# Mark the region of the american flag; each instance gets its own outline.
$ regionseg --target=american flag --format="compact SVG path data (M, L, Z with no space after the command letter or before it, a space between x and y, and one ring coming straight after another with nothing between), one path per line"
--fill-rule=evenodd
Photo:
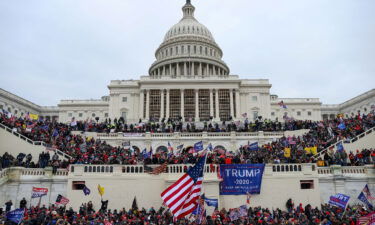
M150 173L151 174L155 175L159 175L161 173L165 172L167 167L167 162L166 162L161 165L153 169Z
M373 212L365 216L358 218L357 223L357 225L366 225L366 224L370 225L375 224L375 212Z
M65 205L69 203L69 199L59 194L56 200L56 204L60 204Z
M368 186L368 184L366 184L362 191L363 192L364 192L367 198L367 199L374 200L375 200L375 197L372 196Z
M199 197L201 193L202 184L204 167L207 155L202 156L193 168L192 167L179 179L173 184L160 194L165 205L168 206L175 219L180 219L193 212L197 206Z
M168 144L168 150L169 152L173 152L173 148L170 143L169 141Z

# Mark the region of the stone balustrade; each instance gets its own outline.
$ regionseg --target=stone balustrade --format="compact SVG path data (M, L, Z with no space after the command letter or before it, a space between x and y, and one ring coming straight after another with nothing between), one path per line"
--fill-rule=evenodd
M318 167L318 173L320 177L330 175L356 175L366 175L375 176L375 168L373 165L357 166L345 166L333 165L329 167Z
M157 133L152 133L148 132L144 133L121 133L123 132L115 133L96 133L96 137L101 139L106 138L124 138L122 137L131 138L187 138L210 138L233 137L260 137L265 136L270 137L268 136L280 137L284 135L284 132L266 132L260 131L258 132L201 132L193 133L189 132Z

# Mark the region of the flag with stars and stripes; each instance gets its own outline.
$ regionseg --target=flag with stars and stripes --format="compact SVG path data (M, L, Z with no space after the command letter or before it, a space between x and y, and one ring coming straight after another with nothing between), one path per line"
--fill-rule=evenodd
M200 197L201 193L203 178L203 172L207 154L200 158L198 162L192 167L179 179L173 184L160 194L165 205L168 206L175 219L180 219L193 212L197 206L199 197Z

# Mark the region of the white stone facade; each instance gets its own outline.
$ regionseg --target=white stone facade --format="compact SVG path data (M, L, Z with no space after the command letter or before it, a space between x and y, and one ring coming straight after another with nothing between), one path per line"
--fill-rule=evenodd
M332 104L322 105L321 112L322 110L322 118L325 119L330 119L336 117L337 114L343 114L346 118L354 116L358 114L358 113L365 114L366 114L372 110L375 110L375 89L371 89L373 90L368 91L345 102L341 104Z

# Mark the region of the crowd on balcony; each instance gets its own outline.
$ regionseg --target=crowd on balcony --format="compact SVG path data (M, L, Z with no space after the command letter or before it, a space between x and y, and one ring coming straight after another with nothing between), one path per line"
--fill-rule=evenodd
M196 163L194 148L186 148L176 149L172 151L158 152L145 156L144 151L134 149L131 145L127 147L114 147L109 145L104 141L72 134L72 130L109 132L109 123L94 123L74 121L68 124L59 123L55 121L41 120L37 121L26 118L14 118L0 112L0 122L34 141L41 141L73 157L69 163L90 164L160 164L167 162L171 164L184 163ZM250 123L247 129L260 130L290 130L308 128L309 132L301 136L284 137L265 145L259 146L256 151L250 150L248 145L240 147L238 151L231 152L224 149L213 149L213 153L208 158L208 163L302 163L317 162L312 156L321 150L340 140L346 142L357 135L375 126L375 115L371 113L366 115L360 115L350 118L339 118L317 122L307 121L291 121L283 123L275 122L262 122ZM373 162L374 149L366 149L359 152L344 155L347 153L327 151L323 157L325 165L336 164L349 165L358 165ZM153 127L158 125L150 123L144 124L139 128L129 127L121 121L116 121L114 131L140 132L155 131ZM208 125L205 129L212 131L220 131ZM43 167L46 163L39 161L39 167ZM226 128L234 126L231 122Z
M302 204L288 206L288 210L262 208L260 207L247 207L235 216L234 211L238 212L241 208L214 210L209 216L207 213L199 216L192 215L185 218L174 221L170 212L166 209L162 207L156 210L152 207L148 209L138 209L137 205L132 206L129 210L124 209L118 210L108 210L106 206L96 209L93 206L91 202L81 204L79 211L75 211L71 208L59 207L52 205L48 207L44 206L38 207L39 206L32 207L22 206L25 210L24 219L20 224L27 225L47 225L51 224L58 225L82 224L97 225L101 224L110 225L116 225L127 224L131 225L150 224L197 224L220 225L231 225L250 224L254 225L283 224L329 225L333 224L348 225L355 225L360 217L369 215L371 212L359 205L349 206L344 210L330 205L322 205L321 208L314 208L310 205L303 206ZM0 219L1 224L9 225L14 223L6 220L5 212L1 212Z
M60 168L67 168L69 164L69 162L65 160L61 160L59 156L55 153L51 154L47 151L39 154L39 156L37 160L33 160L33 156L30 154L20 153L16 156L14 156L6 151L3 155L0 155L0 170L11 167L39 168L52 167L53 171L53 173L56 173L57 169Z

